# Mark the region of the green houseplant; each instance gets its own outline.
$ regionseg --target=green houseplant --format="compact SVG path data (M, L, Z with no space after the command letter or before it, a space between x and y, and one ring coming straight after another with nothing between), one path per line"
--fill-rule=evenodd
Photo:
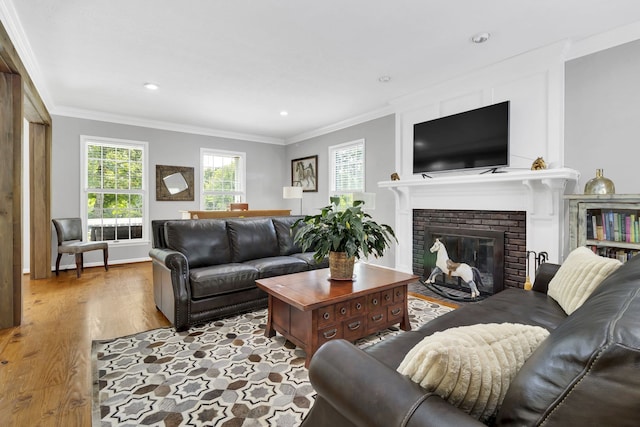
M305 216L294 223L291 229L295 230L294 241L302 247L303 251L315 250L314 258L319 262L329 254L330 275L332 279L341 280L351 280L353 275L353 267L355 259L369 256L380 257L393 241L398 241L392 228L385 224L381 225L372 220L370 215L362 210L363 202L358 200L343 210L337 210L340 202L340 197L330 197L331 205L324 207L319 214Z

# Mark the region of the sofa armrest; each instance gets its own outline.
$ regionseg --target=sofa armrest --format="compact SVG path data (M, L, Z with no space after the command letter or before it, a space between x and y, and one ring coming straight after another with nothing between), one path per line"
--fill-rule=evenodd
M323 398L338 412L356 426L441 426L445 425L466 426L484 426L480 422L432 393L428 392L412 381L345 340L334 340L326 343L314 354L309 367L309 375L311 382L319 397Z
M561 266L557 264L548 263L544 263L537 267L534 283L532 290L543 293L547 294L549 283L556 273Z
M154 265L154 293L156 297L156 304L173 323L175 328L179 331L187 329L189 325L189 318L191 298L189 283L189 267L187 259L181 252L168 249L156 248L152 248L149 253ZM162 270L156 275L156 264ZM171 287L168 286L169 279L164 278L170 277Z

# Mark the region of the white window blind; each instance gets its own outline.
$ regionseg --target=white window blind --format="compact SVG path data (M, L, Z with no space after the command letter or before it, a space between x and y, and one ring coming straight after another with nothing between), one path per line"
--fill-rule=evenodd
M329 147L330 160L331 192L334 195L341 195L346 193L363 192L365 188L365 162L364 139L352 142Z

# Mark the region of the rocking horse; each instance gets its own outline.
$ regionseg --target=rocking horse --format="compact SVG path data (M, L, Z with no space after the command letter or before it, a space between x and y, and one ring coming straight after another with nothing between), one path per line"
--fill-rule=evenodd
M477 281L482 286L482 282L479 270L464 263L457 263L450 260L445 245L437 238L430 249L431 254L437 252L436 264L429 277L425 282L430 284L435 282L434 278L439 274L445 274L451 277L459 277L469 286L471 293L471 298L475 298L481 295L475 282Z

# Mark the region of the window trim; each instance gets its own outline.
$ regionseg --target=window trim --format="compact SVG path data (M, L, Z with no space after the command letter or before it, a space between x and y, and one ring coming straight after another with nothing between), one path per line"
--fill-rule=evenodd
M210 154L228 157L239 157L241 162L238 173L239 175L239 183L241 190L234 191L233 194L240 195L240 202L246 202L246 170L247 164L246 159L247 157L245 152L218 149L201 147L200 150L200 166L199 203L200 210L205 210L204 204L205 194L209 194L209 192L205 193L204 187L205 181L204 176L205 172L204 163L204 154L212 155Z
M366 192L366 149L365 138L330 146L328 147L329 165L329 195L333 196L351 194L355 192ZM354 146L362 144L363 168L363 189L354 189L348 192L338 191L336 189L336 165L334 161L334 153L339 150L343 149L350 146Z
M134 246L150 243L150 221L149 202L148 179L149 174L148 163L149 154L147 141L130 140L114 138L85 135L80 135L81 171L80 210L83 232L83 241L88 232L87 207L87 202L86 198L89 191L88 185L87 160L87 148L89 143L93 142L125 147L129 148L134 147L142 148L143 152L142 167L143 165L142 178L143 210L142 226L142 239L112 240L106 240L110 246Z

